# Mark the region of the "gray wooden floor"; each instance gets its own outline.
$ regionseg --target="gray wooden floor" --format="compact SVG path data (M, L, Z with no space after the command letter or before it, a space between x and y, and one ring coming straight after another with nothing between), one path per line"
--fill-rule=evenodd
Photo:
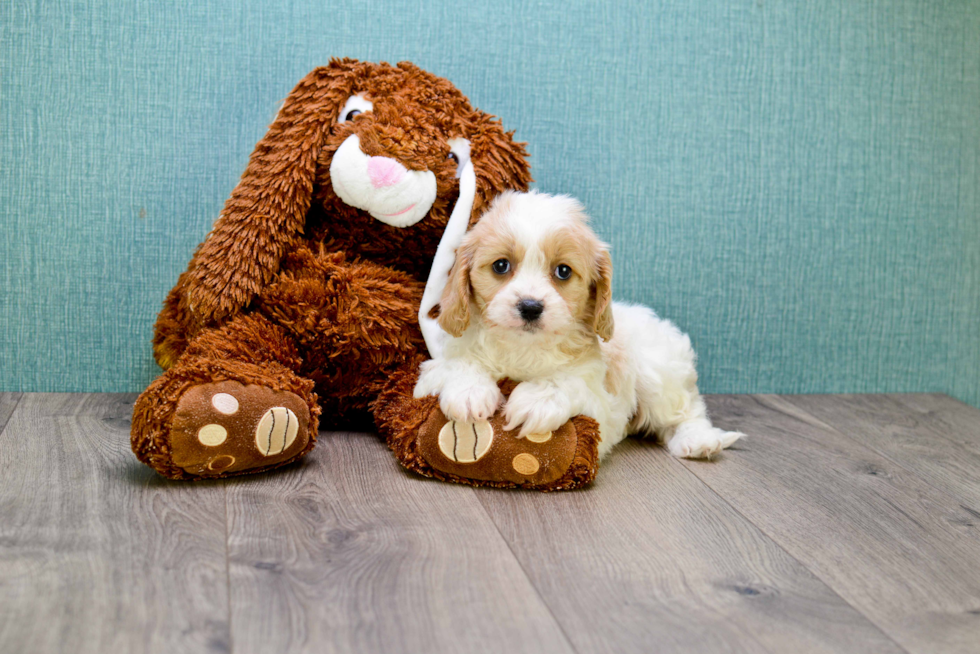
M262 476L203 483L168 482L137 462L128 448L132 395L0 395L0 652L600 652L980 652L980 412L943 395L813 396L713 396L708 401L716 424L750 436L713 462L678 461L652 444L630 441L615 451L590 489L562 494L481 490L421 479L401 470L376 435L323 433L318 448L302 463Z

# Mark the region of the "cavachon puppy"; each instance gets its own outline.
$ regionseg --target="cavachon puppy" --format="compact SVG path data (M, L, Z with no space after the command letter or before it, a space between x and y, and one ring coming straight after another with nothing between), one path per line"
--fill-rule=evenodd
M396 66L342 59L311 71L289 94L265 136L258 143L241 178L215 224L166 299L155 328L154 355L165 372L144 391L133 408L132 447L138 458L168 477L190 479L261 471L293 461L313 448L318 426L372 428L371 406L390 378L398 371L417 369L430 339L437 348L436 325L426 305L420 329L419 315L430 270L440 292L452 262L452 252L468 226L503 189L526 189L530 179L526 150L494 117L471 106L465 96L448 81L404 61Z
M497 382L505 378L518 382L504 405L505 430L519 429L518 439L556 431L573 416L586 415L599 422L599 458L630 433L656 434L676 457L708 457L731 445L744 434L713 428L696 385L695 355L688 336L644 306L611 302L612 265L608 251L589 228L582 205L573 198L536 193L505 192L497 198L462 242L441 302L440 324L453 338L446 343L444 357L423 363L414 396L438 395L443 414L457 424L476 424L489 419L505 401Z

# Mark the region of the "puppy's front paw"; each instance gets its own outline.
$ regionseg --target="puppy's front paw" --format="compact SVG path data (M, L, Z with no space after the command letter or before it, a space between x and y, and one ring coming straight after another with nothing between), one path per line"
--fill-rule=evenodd
M493 415L503 400L503 395L495 384L489 382L485 384L477 384L453 387L448 385L441 390L440 397L440 408L447 418L452 421L469 423L489 420Z
M697 424L681 424L667 444L667 448L672 455L683 458L708 458L728 447L744 436L742 432L729 432L714 427Z
M431 360L423 363L421 367L420 374L414 389L413 394L416 399L419 399L429 395L440 395L444 384L444 374L437 361Z
M505 425L504 429L509 431L521 425L519 437L550 432L558 429L571 418L571 403L567 396L552 384L529 382L519 383L510 395L504 410Z

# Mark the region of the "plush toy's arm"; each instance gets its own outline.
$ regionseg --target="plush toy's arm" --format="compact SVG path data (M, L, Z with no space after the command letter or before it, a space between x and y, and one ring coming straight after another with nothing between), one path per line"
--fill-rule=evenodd
M303 229L310 204L319 151L343 94L335 82L346 69L342 62L336 62L327 67L316 69L300 82L287 99L267 134L257 145L239 184L233 192L205 242L200 246L190 267L185 302L196 322L205 323L222 318L244 307L277 271L284 254Z

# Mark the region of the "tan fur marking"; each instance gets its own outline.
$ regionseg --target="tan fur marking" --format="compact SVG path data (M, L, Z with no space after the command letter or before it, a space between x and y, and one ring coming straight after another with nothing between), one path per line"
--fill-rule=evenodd
M443 330L455 337L460 337L469 325L470 321L469 301L471 296L470 271L470 264L472 257L471 246L465 241L457 250L455 264L450 272L450 278L443 292L440 302L440 313L438 319L438 323Z
M594 330L604 341L608 341L612 338L614 331L614 323L612 307L612 262L608 252L604 248L599 254L597 263L598 277L594 287L595 298L594 313Z
M591 289L595 275L595 253L601 249L601 244L585 224L581 219L559 229L548 237L543 246L546 259L549 263L550 282L563 298L577 321L587 324L592 316ZM555 274L555 269L562 264L569 266L573 272L568 280L559 280Z
M523 245L519 243L502 218L503 214L496 204L493 210L487 213L465 238L460 250L468 253L470 257L469 279L470 297L478 308L482 312L500 290L510 281L522 262L526 253ZM507 259L511 265L510 271L502 275L493 271L492 264L499 259ZM509 207L509 198L505 198L500 204Z

